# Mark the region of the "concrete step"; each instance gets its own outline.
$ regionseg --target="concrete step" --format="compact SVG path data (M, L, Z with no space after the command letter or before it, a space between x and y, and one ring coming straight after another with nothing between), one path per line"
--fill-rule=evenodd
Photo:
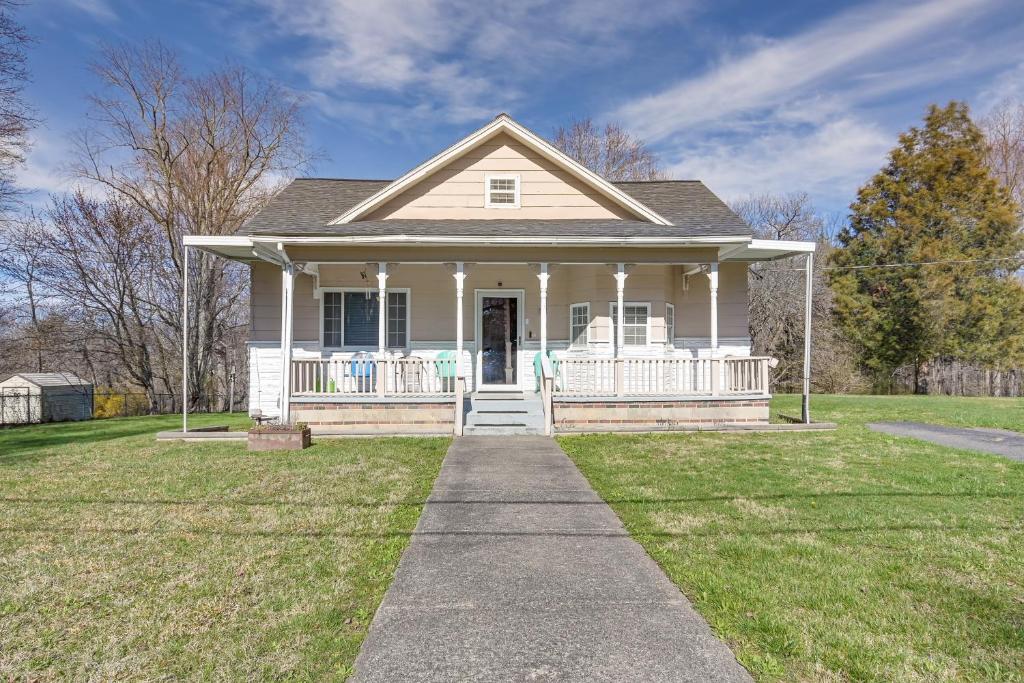
M472 412L467 415L465 424L468 426L506 426L519 425L531 427L543 427L544 421L542 414L530 414L505 412L493 413L484 413Z
M464 434L468 436L501 436L524 435L543 435L544 431L543 426L537 427L517 425L497 426L470 426L468 425L464 427Z
M477 391L472 394L472 398L483 400L522 400L526 397L523 392L505 391Z
M529 413L542 412L543 408L540 401L533 401L521 400L517 401L507 400L478 400L474 399L470 401L471 411L504 412L525 412Z

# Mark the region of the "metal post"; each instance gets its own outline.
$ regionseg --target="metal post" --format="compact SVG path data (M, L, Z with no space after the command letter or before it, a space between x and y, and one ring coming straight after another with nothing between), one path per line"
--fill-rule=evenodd
M805 271L805 310L804 333L803 395L802 400L802 419L805 424L810 424L811 420L809 400L810 392L811 357L812 302L813 292L813 253L808 253L806 258Z
M183 375L182 380L182 430L184 434L188 431L188 314L189 309L188 305L189 255L189 247L183 244L183 294L182 331Z

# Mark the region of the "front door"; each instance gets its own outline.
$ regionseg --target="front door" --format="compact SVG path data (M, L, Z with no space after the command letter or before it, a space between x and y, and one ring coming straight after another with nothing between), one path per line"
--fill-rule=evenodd
M522 293L505 290L477 290L477 385L481 390L494 389L516 389L520 387L519 357L522 329Z

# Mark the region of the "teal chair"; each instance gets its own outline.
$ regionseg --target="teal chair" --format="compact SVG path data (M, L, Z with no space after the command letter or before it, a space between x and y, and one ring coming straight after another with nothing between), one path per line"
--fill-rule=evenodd
M447 350L439 353L436 359L435 364L438 376L442 380L442 385L445 391L452 391L457 370L457 355L455 351Z
M535 381L535 390L540 391L541 365L542 352L537 352L534 359ZM552 367L554 380L557 384L560 362L553 350L548 350L547 355Z

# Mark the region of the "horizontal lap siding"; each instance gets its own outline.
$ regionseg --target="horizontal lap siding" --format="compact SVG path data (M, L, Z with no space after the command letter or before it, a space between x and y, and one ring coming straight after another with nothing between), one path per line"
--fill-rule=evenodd
M368 219L506 219L511 218L534 219L596 219L635 218L633 215L557 166L503 133L487 144L469 151L372 213ZM521 209L487 209L484 205L484 185L487 174L518 174L521 179Z

